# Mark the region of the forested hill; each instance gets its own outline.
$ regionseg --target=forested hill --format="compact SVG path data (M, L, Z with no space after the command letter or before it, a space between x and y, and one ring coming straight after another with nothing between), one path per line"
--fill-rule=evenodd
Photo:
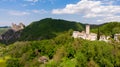
M102 34L105 35L113 35L117 33L120 33L120 22L111 22L103 24L102 24L92 29L91 31L97 33L98 31L99 28L99 32L102 36Z
M17 40L17 38L15 39L16 36L18 36L18 34L22 34L20 37L20 39L24 40L28 40L26 41L19 41L12 44L6 46L2 44L0 44L0 67L120 67L120 42L113 40L109 42L100 41L96 40L97 41L92 41L86 40L79 38L73 39L75 38L71 37L72 32L70 29L82 31L85 25L78 23L62 20L52 19L48 18L46 19L45 19L38 21L32 23L24 29L20 31L16 32L12 30L13 31L10 31L10 35L8 36L12 36L11 33L12 32L14 36L12 40L12 41ZM100 32L104 32L109 33L108 31L110 31L112 32L116 30L117 33L117 31L119 32L120 27L120 23L116 22L110 22L112 23L107 23L100 26L99 25ZM92 30L95 32L97 32L98 28L97 26L93 25L91 25ZM39 41L38 38L46 38ZM38 41L33 41L33 40L37 40ZM31 41L27 41L29 40L31 40Z
M39 21L32 22L32 23L24 28L20 33L19 32L15 32L19 34L21 35L13 34L14 35L9 36L9 34L4 34L7 35L3 37L5 38L6 36L9 37L10 37L9 41L7 37L7 41L5 40L3 41L7 42L11 43L12 42L10 41L15 41L13 42L12 43L13 43L17 41L19 40L20 41L30 41L37 40L50 39L55 37L59 35L61 35L59 34L69 30L73 30L74 32L74 30L81 31L85 29L85 25L87 24L84 24L77 22L63 20L59 19L58 19L47 18L43 19ZM108 23L107 23L99 25L91 25L91 32L98 33L98 29L99 27L99 31L100 35L114 35L116 33L120 33L120 23L118 22L110 22ZM19 38L15 39L14 37L11 38L11 36L14 36Z
M75 30L82 31L83 29L83 25L80 23L69 21L57 19L45 18L47 19L41 19L43 20L33 22L24 29L21 35L20 40L35 40L48 39L52 38L56 36L57 36L57 34L62 32L70 30L70 29Z

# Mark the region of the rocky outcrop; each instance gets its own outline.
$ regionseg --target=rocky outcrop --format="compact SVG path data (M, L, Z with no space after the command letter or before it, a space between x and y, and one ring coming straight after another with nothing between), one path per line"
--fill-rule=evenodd
M40 56L42 57L39 57L38 61L41 63L46 64L44 63L48 62L48 58L44 56Z
M25 25L21 23L19 25L13 24L12 25L11 29L10 29L1 35L0 36L0 42L5 44L9 44L13 43L19 39L21 35L22 30L25 28Z
M9 29L8 31L1 35L0 42L5 44L9 44L14 42L18 40L21 34L22 30L16 31L12 30L14 29Z

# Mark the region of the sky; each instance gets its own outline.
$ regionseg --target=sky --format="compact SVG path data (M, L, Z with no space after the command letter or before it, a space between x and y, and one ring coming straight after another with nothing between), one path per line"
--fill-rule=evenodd
M65 20L81 22L81 23L94 24L101 24L107 22L120 21L120 0L0 0L0 26L11 26L12 22L13 23L19 24L21 22L25 24L25 25L29 25L30 23L34 21L38 21L45 18L63 19Z

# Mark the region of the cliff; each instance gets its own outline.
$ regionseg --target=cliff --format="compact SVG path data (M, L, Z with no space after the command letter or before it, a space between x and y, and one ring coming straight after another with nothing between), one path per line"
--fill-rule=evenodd
M9 29L8 31L1 35L1 37L0 42L6 44L10 44L16 41L17 41L21 34L22 30L17 31L17 32L12 29Z
M19 25L13 24L11 25L13 26L4 33L0 35L0 42L5 44L9 44L13 43L19 39L21 35L22 30L25 28L25 25L21 23Z

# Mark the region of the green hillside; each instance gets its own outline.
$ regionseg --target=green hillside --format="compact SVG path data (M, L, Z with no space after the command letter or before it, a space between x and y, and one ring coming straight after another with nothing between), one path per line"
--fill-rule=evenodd
M113 35L117 33L120 33L120 22L111 22L107 23L100 25L97 27L92 29L91 31L97 33L98 32L98 28L101 35L103 35L101 34L108 35Z
M21 35L20 40L35 40L48 39L52 38L56 36L57 36L57 34L62 32L70 30L70 29L75 30L79 30L79 31L83 30L82 24L74 22L64 20L56 19L47 18L45 19L41 19L43 20L33 22L24 29Z
M71 37L71 29L70 31L64 32L56 37L52 39L47 40L35 41L17 42L8 46L7 46L2 50L3 54L0 54L0 56L6 57L4 56L9 56L9 59L4 59L3 62L4 60L3 64L7 66L5 67L120 67L120 43L114 41L109 43L108 43L101 41L91 41L80 39L75 39ZM44 56L48 58L48 61L45 63L38 61L41 56Z
M80 38L78 38L74 39L72 36L73 30L77 30L81 31L84 30L85 24L84 25L79 23L62 20L56 19L47 18L39 21L34 22L27 26L25 29L21 30L21 35L20 40L22 41L18 41L9 45L0 44L0 66L5 67L120 67L120 42L112 40L110 42L98 41L97 40L95 41L84 40ZM112 23L108 23L100 25L99 26L99 30L101 34L110 35L115 33L119 33L120 25L120 23L116 22L110 22ZM92 25L92 32L98 32L98 28L96 25ZM13 33L16 35L18 34ZM18 33L20 32L15 32ZM42 56L42 60L41 58Z

